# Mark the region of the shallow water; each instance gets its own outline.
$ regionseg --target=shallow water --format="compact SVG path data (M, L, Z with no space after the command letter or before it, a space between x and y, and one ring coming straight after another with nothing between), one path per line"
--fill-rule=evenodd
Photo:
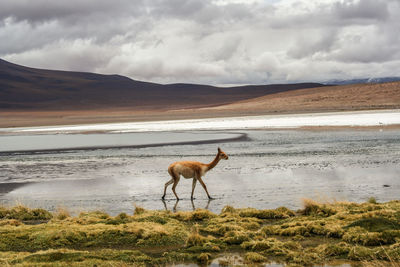
M400 132L395 130L381 131L308 131L290 130L269 131L237 131L237 133L247 133L250 140L212 144L170 145L154 147L62 151L47 153L4 154L0 156L0 203L4 205L13 205L18 202L33 207L41 207L52 210L64 206L74 213L83 210L101 209L112 214L123 212L131 213L136 205L150 209L191 210L195 208L207 208L214 212L220 212L225 205L231 205L237 207L273 208L284 206L294 209L301 208L301 198L348 200L360 202L374 196L379 202L398 199L400 191ZM183 199L176 203L169 186L165 203L160 200L165 182L170 179L166 169L171 162L185 159L208 162L214 158L218 144L230 157L228 161L221 161L217 167L209 172L204 179L210 193L216 200L208 201L204 191L199 184L195 192L196 200L190 202L191 180L182 179L177 187L177 193Z
M224 254L216 258L207 266L212 267L227 266L228 263L230 267L231 266L245 266L244 260L241 254L235 253L224 253ZM314 267L352 267L361 266L357 263L352 264L351 262L335 261L337 262L332 262L322 265L314 265ZM259 264L255 264L255 266L272 267L283 267L287 265L283 263L269 262L270 263ZM182 264L174 264L169 266L180 267L194 267L199 265L195 263L184 263Z

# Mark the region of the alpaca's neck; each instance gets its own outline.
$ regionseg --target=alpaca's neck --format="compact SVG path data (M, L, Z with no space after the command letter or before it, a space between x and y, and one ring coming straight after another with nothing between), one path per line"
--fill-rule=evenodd
M214 160L208 164L207 165L207 171L211 170L213 168L217 165L220 160L219 155L217 154Z

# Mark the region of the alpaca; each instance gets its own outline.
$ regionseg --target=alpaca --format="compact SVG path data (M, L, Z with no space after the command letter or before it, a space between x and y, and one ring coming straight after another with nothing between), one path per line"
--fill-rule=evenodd
M191 199L193 200L194 189L198 180L202 186L207 194L208 198L213 199L209 194L206 186L202 179L206 172L207 172L213 168L218 164L221 159L227 160L228 156L218 147L218 152L214 160L207 164L194 161L181 161L173 163L168 167L168 171L172 179L165 184L163 199L165 198L167 187L173 183L172 190L178 201L180 199L176 193L175 189L180 179L181 174L185 178L189 179L193 178L192 187Z

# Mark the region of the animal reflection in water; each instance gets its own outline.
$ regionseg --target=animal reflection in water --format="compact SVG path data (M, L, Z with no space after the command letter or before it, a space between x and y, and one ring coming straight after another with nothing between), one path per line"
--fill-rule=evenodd
M176 212L178 207L179 200L176 200L176 201L172 209L173 212ZM212 200L215 200L213 199L208 199L208 200L204 208L202 209L209 209L209 206ZM162 200L163 204L166 211L170 210L168 209L166 201L163 198ZM193 200L191 200L192 210L195 211L196 209L196 207Z
M206 193L209 199L213 199L209 194L206 186L202 179L205 174L206 173L217 165L221 159L227 160L228 156L218 147L218 152L214 160L207 164L194 161L181 161L173 163L168 167L168 171L172 179L165 184L164 191L162 198L164 200L166 193L167 187L173 183L172 190L177 200L180 200L175 190L176 187L179 182L181 174L186 179L193 178L192 187L191 200L193 200L194 191L197 181L199 181Z

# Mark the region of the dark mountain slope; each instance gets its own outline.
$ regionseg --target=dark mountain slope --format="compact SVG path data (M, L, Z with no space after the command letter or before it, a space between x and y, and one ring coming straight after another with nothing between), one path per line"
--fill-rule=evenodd
M14 64L0 59L0 110L20 109L51 110L86 109L121 107L129 107L133 109L160 109L194 107L212 106L231 103L238 101L275 93L305 88L311 88L323 86L322 84L312 83L272 85L245 86L224 88L205 85L185 84L174 84L164 85L153 83L137 81L118 75L104 75L91 73L47 70L30 68Z

